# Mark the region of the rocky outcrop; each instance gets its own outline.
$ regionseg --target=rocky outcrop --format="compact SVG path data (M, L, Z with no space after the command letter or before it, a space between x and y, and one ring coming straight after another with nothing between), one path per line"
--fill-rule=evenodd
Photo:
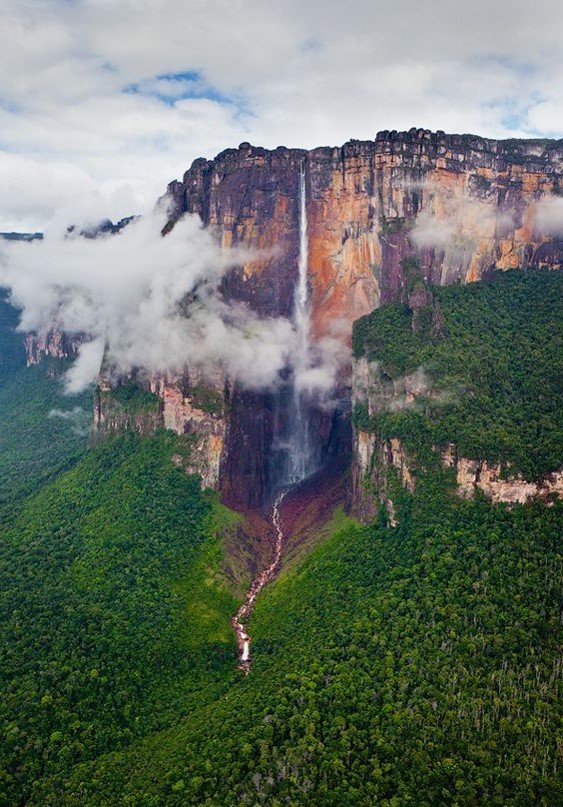
M383 504L386 509L391 526L397 524L396 509L391 488L394 480L411 493L415 490L417 475L425 470L419 458L406 450L401 440L396 437L384 439L370 423L372 418L383 411L398 411L415 403L417 398L439 395L428 383L422 370L393 379L382 372L378 364L361 357L353 362L353 406L362 408L353 435L352 470L352 482L349 500L349 508L357 518L366 523L374 520ZM472 498L478 490L494 503L524 504L534 498L546 502L563 495L563 470L545 475L537 481L528 481L520 474L512 474L499 463L470 459L459 456L456 444L452 442L444 447L430 446L436 462L455 471L456 493L463 498Z
M407 453L401 441L395 437L384 441L376 433L357 429L354 435L352 470L351 510L358 519L365 523L373 522L379 511L382 504L385 508L390 525L395 527L397 522L395 505L391 488L392 479L397 479L402 486L412 493L415 489L417 470L417 464ZM389 475L392 468L394 472L393 476Z
M35 240L43 240L43 232L38 232L26 233L12 231L10 232L0 232L0 239L8 241L22 241L29 242Z
M457 491L462 498L472 498L479 489L487 498L496 503L503 502L513 504L519 503L523 504L532 499L537 498L543 501L548 501L555 496L559 497L563 496L563 471L545 475L542 479L536 482L526 481L521 474L511 475L504 473L500 464L490 463L486 461L474 460L456 456L455 446L451 445L442 454L443 464L447 467L454 467L456 472Z
M355 432L352 471L351 511L365 524L375 520L381 506L385 507L390 525L396 527L397 521L395 504L390 486L390 469L397 471L392 478L398 480L402 487L412 493L415 489L417 474L422 471L416 457L410 456L398 438L383 440L376 433L359 429ZM451 467L455 469L456 492L462 498L473 498L478 490L494 503L523 504L535 499L548 503L554 498L563 496L563 471L547 474L538 481L527 481L521 474L507 475L501 464L459 457L454 443L439 452L443 467Z
M196 473L201 476L203 486L218 489L220 480L220 466L224 451L229 409L229 388L224 374L218 371L212 376L186 370L181 376L177 375L156 376L149 379L150 390L162 399L162 425L178 434L189 436L190 440L189 461L183 465L188 473Z
M200 475L203 487L218 488L220 477L220 464L224 451L228 406L228 392L223 375L205 376L198 372L186 372L178 376L172 374L134 377L133 383L138 387L141 399L137 402L138 395L124 402L119 393L125 384L132 383L122 379L117 383L112 381L109 374L102 373L95 397L94 412L94 435L114 434L126 430L132 430L142 434L149 434L159 428L165 428L185 437L189 449L184 456L177 455L174 461L188 472Z
M55 328L44 334L27 333L24 340L25 346L27 366L38 364L45 355L56 359L69 359L74 360L77 356L79 347L83 340L83 336L74 334L68 334L56 328Z
M30 332L25 335L25 343L27 366L37 364L44 355L57 359L68 359L73 360L77 357L79 348L86 338L84 334L63 332L56 324L51 330L45 333ZM94 239L102 236L115 235L129 225L136 217L128 216L115 223L108 219L102 221L88 228L84 228L77 232L74 225L67 227L67 235L75 237L79 236L88 239ZM43 239L43 233L0 233L0 238L29 242Z

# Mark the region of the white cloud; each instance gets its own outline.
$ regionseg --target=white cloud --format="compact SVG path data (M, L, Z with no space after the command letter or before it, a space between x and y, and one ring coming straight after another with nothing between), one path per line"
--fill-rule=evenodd
M514 214L508 210L499 210L495 198L489 205L469 196L458 187L444 188L431 182L425 182L418 186L422 193L422 208L418 214L411 236L415 245L420 248L426 247L453 252L464 253L469 257L475 246L475 240L488 239L493 240L514 230Z
M43 241L29 243L7 242L0 268L0 285L10 288L13 304L22 309L21 330L45 333L55 326L67 333L84 333L87 339L67 376L67 389L72 393L97 380L105 349L109 366L121 375L136 367L155 372L181 371L186 365L205 368L222 366L235 378L249 388L265 388L278 384L280 372L295 351L295 331L286 319L261 319L241 305L223 303L216 289L223 273L233 264L248 260L249 254L241 250L222 251L196 216L184 216L164 239L160 234L168 216L163 209L131 223L117 235L86 239L52 227Z
M91 424L91 412L84 410L82 407L76 406L69 410L54 409L50 410L48 414L48 419L59 419L68 423L70 428L75 434L84 436L89 432Z
M417 217L415 226L412 233L412 240L419 248L424 247L431 247L439 250L444 249L450 244L453 239L456 232L456 224L454 217L440 218L434 215L429 211L421 211Z
M0 23L0 148L18 191L0 196L0 229L42 227L59 204L92 189L109 202L120 188L129 188L130 209L118 208L117 215L148 210L168 180L180 176L196 156L213 157L217 151L246 139L269 147L339 144L351 137L372 138L378 129L418 126L498 136L533 134L561 135L563 100L560 78L563 59L559 34L563 21L563 9L548 0L513 0L509 8L499 0L475 0L472 4L434 1L417 5L405 0L287 1L259 0L84 0L75 3L58 0L3 0ZM191 83L184 81L182 93L172 73L198 72L192 98L185 98ZM26 161L50 167L30 184ZM68 177L76 176L76 183L66 192ZM51 185L50 197L40 184Z
M541 234L559 237L563 237L563 197L550 196L541 199L538 205L536 213L535 226Z

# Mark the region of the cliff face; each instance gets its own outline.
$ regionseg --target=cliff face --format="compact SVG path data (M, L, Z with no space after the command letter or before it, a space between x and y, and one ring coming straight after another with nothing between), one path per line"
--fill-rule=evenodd
M529 499L537 498L546 501L552 496L563 497L563 471L546 474L539 482L532 482L525 480L521 474L506 477L502 472L501 464L489 463L485 460L471 460L461 457L452 458L452 451L446 451L443 457L443 462L446 467L455 467L456 479L459 495L465 498L472 498L478 489L493 502L520 503L526 503Z
M166 428L185 438L189 450L184 457L177 456L178 464L182 465L188 473L200 474L203 487L218 488L220 479L220 463L224 453L228 416L228 404L229 392L224 375L219 372L212 376L186 371L181 375L137 375L116 385L107 372L102 372L94 400L94 433L99 436L130 430L143 434L149 434L160 428Z
M408 453L400 439L396 438L384 440L375 433L358 429L354 435L354 443L352 469L352 488L349 501L351 510L361 521L368 523L376 518L381 506L385 508L390 525L397 526L396 510L389 472L393 472L400 485L412 493L415 489L417 476L423 470L417 457ZM451 444L439 453L442 466L454 469L457 496L472 499L478 490L494 503L525 504L534 498L548 503L554 497L563 497L563 471L545 474L539 481L528 481L520 474L506 476L501 464L459 457L455 444Z
M548 503L552 497L563 497L563 470L544 474L539 480L529 481L520 473L508 473L501 463L461 456L455 443L450 441L445 447L427 446L425 461L413 451L408 451L401 439L397 437L386 438L377 431L358 424L353 433L353 443L351 477L352 482L348 502L349 508L361 521L368 523L376 518L381 507L385 508L390 525L395 527L397 523L395 499L398 485L412 493L416 488L418 474L425 473L427 463L453 469L456 494L462 498L473 498L478 490L494 503L523 504L535 498ZM376 363L370 363L364 356L353 361L353 406L364 406L367 418L372 418L383 412L399 412L416 406L418 401L431 399L437 393L425 385L424 375L418 372L395 379L389 378Z
M214 161L196 160L181 182L172 182L168 189L173 219L186 211L198 213L205 224L215 228L224 247L241 244L266 251L260 258L231 273L225 284L229 295L245 300L262 313L290 313L298 250L298 190L301 167L306 171L310 282L316 334L327 332L336 318L348 324L381 303L398 298L407 282L403 259L417 256L425 279L438 284L477 280L493 267L501 269L544 264L559 267L563 262L563 242L537 232L535 221L538 204L545 195L563 193L563 141L497 141L476 137L412 130L406 133L380 132L375 141L352 141L339 148L318 148L309 152L279 148L272 152L246 144L220 154Z
M417 256L425 280L439 284L477 280L493 268L503 269L541 265L559 268L563 263L563 241L539 232L535 223L538 204L549 194L563 194L563 141L536 140L504 141L412 129L408 132L380 132L374 141L351 141L340 147L322 147L308 151L281 147L271 151L245 143L220 153L215 160L196 159L181 181L171 182L165 195L170 211L169 228L184 212L197 213L205 225L213 228L225 248L240 244L257 251L257 257L229 273L223 285L227 298L244 300L263 315L291 315L299 249L299 179L302 168L306 176L310 287L316 335L332 330L336 319L349 329L351 322L380 304L396 299L404 292L408 278L404 259ZM129 219L112 226L117 232Z
M82 341L81 335L68 334L56 328L55 328L45 334L27 333L24 339L27 366L38 364L41 360L42 356L47 355L57 359L76 359L79 346Z
M299 251L299 184L301 171L305 171L309 258L308 267L314 336L320 337L338 330L348 339L353 321L380 304L406 297L409 280L409 259L416 258L422 278L437 284L474 281L492 269L545 264L558 268L563 261L563 243L537 232L535 224L537 207L543 197L563 189L563 143L545 141L497 141L416 130L407 133L381 132L373 142L349 142L340 148L318 148L309 152L279 148L272 152L246 144L222 153L213 161L196 160L180 182L172 182L167 192L172 222L185 212L198 213L205 225L213 228L224 248L242 244L257 251L257 257L226 277L223 290L227 298L243 300L262 315L291 315ZM219 483L227 499L234 504L256 504L276 479L269 462L275 423L284 416L274 398L242 392L234 385ZM317 433L321 433L321 456L329 453L335 422L317 412ZM345 379L340 394L347 395Z
M301 171L305 173L309 260L308 267L313 331L316 338L338 331L347 341L353 321L378 305L413 294L410 273L414 258L420 278L438 284L475 281L494 268L539 265L560 267L563 262L563 242L539 232L535 219L542 198L563 192L563 141L499 141L413 129L407 133L380 132L374 141L352 141L339 148L325 147L308 151L282 148L271 151L245 143L221 153L214 161L197 159L181 180L170 183L165 196L171 215L165 232L186 212L198 214L226 249L240 244L253 250L252 260L228 273L223 282L224 297L243 301L263 316L291 315L298 270L299 242L299 192ZM235 381L221 391L229 415L202 427L207 436L201 447L201 465L209 469L203 477L221 490L226 501L236 506L255 506L265 499L277 480L272 454L275 434L288 416L282 397L243 391ZM178 432L198 431L188 392L179 379L161 378L153 386L163 401L164 421ZM311 413L320 457L326 457L348 442L341 418L319 410ZM52 338L42 346L29 348L32 361L38 350L61 352ZM341 378L340 398L349 398L348 379Z

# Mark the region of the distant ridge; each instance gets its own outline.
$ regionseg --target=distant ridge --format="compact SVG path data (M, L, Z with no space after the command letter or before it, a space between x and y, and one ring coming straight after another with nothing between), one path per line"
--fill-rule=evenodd
M24 241L43 240L43 233L41 232L28 233L10 232L0 232L0 238L5 240L18 241Z

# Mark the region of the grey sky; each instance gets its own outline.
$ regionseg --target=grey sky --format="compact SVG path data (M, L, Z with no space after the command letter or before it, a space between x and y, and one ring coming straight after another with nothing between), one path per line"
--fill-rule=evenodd
M196 156L212 157L217 151L245 140L270 147L339 144L352 137L371 138L378 129L421 127L499 136L563 136L562 28L563 8L552 0L520 1L363 0L135 0L2 0L0 7L0 229L35 229L75 211L116 217L148 209L169 180L180 176Z

